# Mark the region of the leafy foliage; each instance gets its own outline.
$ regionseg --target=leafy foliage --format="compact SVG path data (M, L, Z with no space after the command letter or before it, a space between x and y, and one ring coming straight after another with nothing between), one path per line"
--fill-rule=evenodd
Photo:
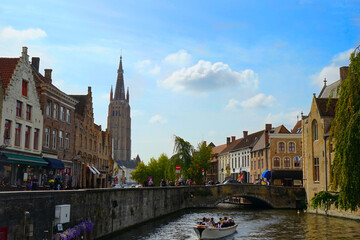
M331 137L335 144L335 155L333 164L331 170L331 181L335 190L339 190L339 208L355 210L360 206L360 122L360 56L357 48L357 50L351 54L348 76L342 83L340 87L340 93L336 108L336 112L335 117L332 123L331 133Z
M181 165L181 174L184 179L191 179L200 184L203 182L202 169L207 170L211 167L210 161L212 153L212 146L206 146L205 142L200 143L196 152L191 144L180 137L176 136L175 137L174 155L169 159L164 153L157 159L151 158L147 166L143 161L139 163L135 171L131 173L133 179L139 183L145 182L151 176L155 185L158 186L161 179L163 179L175 182L177 178L177 174L175 172L175 165Z
M195 181L198 184L203 183L204 178L202 174L202 170L203 168L206 173L206 170L210 168L211 164L210 161L212 154L212 148L211 146L207 146L205 142L201 142L203 143L199 143L198 148L193 154L193 156L191 164L188 171L190 175Z
M175 136L174 152L176 156L174 159L180 164L181 168L183 171L183 176L186 178L190 178L190 173L189 175L188 170L190 166L192 158L192 155L194 150L192 145L187 141L178 136Z
M339 201L338 203L339 195L337 194L331 194L330 192L324 191L320 191L318 194L311 199L311 206L316 209L316 208L321 207L329 206L333 204L335 204L335 207L338 208Z

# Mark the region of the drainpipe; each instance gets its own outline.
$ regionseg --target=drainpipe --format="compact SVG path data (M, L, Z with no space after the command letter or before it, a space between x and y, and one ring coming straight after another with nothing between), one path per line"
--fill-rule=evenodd
M326 145L327 139L329 136L329 134L325 134L323 137L324 141L324 157L325 173L325 191L328 191L328 185L327 180L328 182L327 171L327 158ZM328 204L327 202L325 209L325 213L327 216L328 208Z

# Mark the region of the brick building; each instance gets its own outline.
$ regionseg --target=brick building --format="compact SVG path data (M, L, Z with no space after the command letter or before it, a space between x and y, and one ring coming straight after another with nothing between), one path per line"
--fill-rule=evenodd
M75 127L75 105L79 102L60 90L52 84L52 69L45 69L45 74L43 75L39 72L40 62L40 58L33 56L32 61L33 74L39 95L40 103L44 118L43 117L44 130L42 135L43 141L42 155L49 163L48 169L50 169L47 173L49 178L53 178L60 174L63 178L63 183L64 187L72 187L76 186L72 183L73 171L73 161L75 141L75 137L74 133Z

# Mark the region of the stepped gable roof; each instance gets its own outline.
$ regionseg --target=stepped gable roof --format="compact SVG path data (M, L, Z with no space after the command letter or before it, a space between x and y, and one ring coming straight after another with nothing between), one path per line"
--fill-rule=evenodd
M301 133L302 129L302 121L300 120L298 121L297 122L294 127L291 131L291 133L297 134Z
M335 111L336 107L337 99L330 98L315 98L315 101L319 112L321 117L334 117L335 115Z
M137 167L138 163L137 161L132 160L128 161L120 160L116 160L116 162L119 167L131 169L135 169Z
M78 102L75 107L75 112L79 114L84 115L86 105L88 97L87 95L68 95L71 97L77 100Z
M0 71L1 75L0 77L2 81L2 85L3 89L7 89L8 85L10 82L12 76L20 59L21 58L0 58Z
M220 153L226 148L227 144L223 144L223 145L216 146L212 148L213 155L214 154L219 154Z
M234 149L234 147L244 138L239 138L228 144L225 144L225 148L218 154L220 154L229 152Z
M250 147L253 147L260 138L263 132L264 131L260 131L250 134L246 137L241 140L234 148L234 150Z
M339 93L337 89L341 82L340 80L337 81L328 85L324 85L324 86L320 93L319 94L318 98L328 98L332 97L333 98L337 98L339 97Z

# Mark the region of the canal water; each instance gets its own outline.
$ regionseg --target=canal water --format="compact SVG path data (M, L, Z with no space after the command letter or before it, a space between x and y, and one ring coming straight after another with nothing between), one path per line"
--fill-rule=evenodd
M173 214L154 220L120 233L116 236L109 239L112 240L193 240L197 239L192 227L204 217L213 217L216 221L221 217L232 217L239 225L236 233L221 239L224 240L247 239L360 239L360 221L350 220L300 212L299 214L296 210L251 209L229 208L217 208L213 209L189 210Z

